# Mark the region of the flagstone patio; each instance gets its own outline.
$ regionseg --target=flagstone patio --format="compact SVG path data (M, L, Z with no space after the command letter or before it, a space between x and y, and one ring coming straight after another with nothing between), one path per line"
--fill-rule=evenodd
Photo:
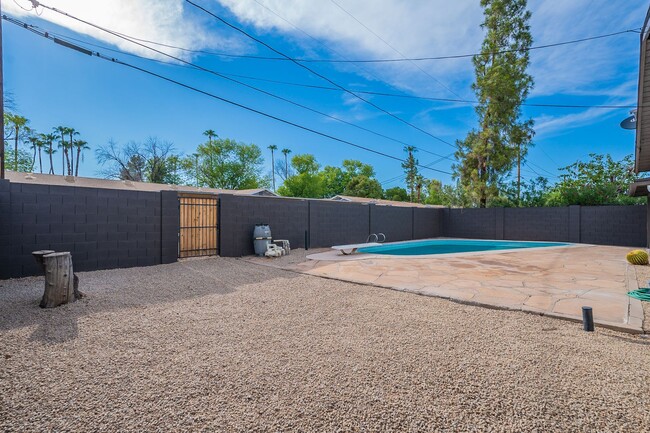
M575 245L568 247L540 248L503 252L490 252L438 255L416 258L366 254L343 256L333 250L310 255L306 262L289 264L282 267L311 275L383 287L430 296L447 298L456 301L491 307L519 310L573 320L581 320L583 306L593 307L595 323L611 328L634 333L643 332L643 309L640 301L627 296L626 292L637 288L634 267L627 264L625 257L630 248L584 245Z

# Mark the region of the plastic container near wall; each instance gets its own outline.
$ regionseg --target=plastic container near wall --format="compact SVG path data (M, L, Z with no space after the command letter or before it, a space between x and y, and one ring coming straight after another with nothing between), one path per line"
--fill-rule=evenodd
M267 250L267 245L271 243L272 238L270 226L267 224L257 224L254 229L253 238L255 254L259 256L263 256Z

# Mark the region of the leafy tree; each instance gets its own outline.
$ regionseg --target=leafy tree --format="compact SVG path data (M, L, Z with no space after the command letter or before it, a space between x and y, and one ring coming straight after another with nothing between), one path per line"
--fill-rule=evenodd
M578 161L566 167L559 169L564 173L560 175L561 179L546 196L545 205L550 206L583 205L639 204L645 202L645 198L628 197L627 192L630 184L634 181L636 177L632 170L633 164L632 156L628 155L620 161L614 161L610 155L590 154L590 161Z
M5 151L5 170L12 170L20 172L31 172L32 164L32 155L27 151L23 149L19 148L18 150L17 159L13 149L7 148ZM17 168L16 165L16 159L17 161Z
M370 165L357 160L344 160L341 167L326 166L321 172L321 176L323 180L324 192L324 197L332 197L339 194L344 194L350 183L357 177L362 176L370 180L374 180L375 173L374 168ZM363 180L356 180L357 183Z
M359 175L352 178L348 183L343 193L345 195L357 197L361 197L381 199L383 195L383 190L381 185L377 179L370 178L365 175Z
M279 195L291 197L322 198L324 193L323 179L319 172L320 165L316 162L314 155L309 154L302 154L294 156L291 160L291 164L296 174L287 178L278 190Z
M500 195L492 199L489 203L489 207L541 207L546 205L550 189L548 179L541 176L527 181L519 182L515 180L509 182L505 182L500 188Z
M111 139L106 146L99 146L95 151L97 161L102 165L101 175L107 178L136 181L143 181L155 183L172 183L176 178L172 172L172 164L177 164L173 168L177 170L178 156L173 153L174 149L172 143L160 140L154 137L149 137L144 143L130 142L121 147Z
M235 189L249 189L269 186L268 179L262 178L263 162L262 152L256 144L247 144L228 139L218 139L207 143L199 145L195 157L191 156L183 159L183 167L189 177L196 176L199 186L206 186L212 188Z
M516 162L525 157L534 133L532 120L520 121L521 107L533 85L533 78L526 72L529 62L529 51L532 41L529 25L530 13L527 9L527 0L481 0L485 18L482 27L487 30L480 54L473 57L476 78L473 88L479 103L476 110L480 127L469 132L466 138L458 143L459 149L456 153L459 163L454 165L455 175L459 177L463 186L480 207L486 207L490 198L498 196L498 187L505 175L512 170Z
M414 153L418 150L413 146L405 146L404 150L406 151L408 155L406 160L402 164L402 168L404 169L406 177L406 182L410 201L414 202L416 198L416 191L417 185L419 178L418 167L419 161L415 158Z
M383 195L384 199L388 200L405 202L409 202L409 195L405 188L399 187L394 187L385 190Z

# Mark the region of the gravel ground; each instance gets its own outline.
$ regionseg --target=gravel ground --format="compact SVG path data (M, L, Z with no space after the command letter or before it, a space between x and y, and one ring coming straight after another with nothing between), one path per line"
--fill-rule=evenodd
M0 431L218 431L312 431L316 432L353 431L559 431L650 431L650 339L603 330L585 334L578 324L540 316L461 305L438 299L303 275L233 259L213 258L152 267L82 273L81 288L88 296L77 303L46 311L37 307L42 290L41 278L0 281Z

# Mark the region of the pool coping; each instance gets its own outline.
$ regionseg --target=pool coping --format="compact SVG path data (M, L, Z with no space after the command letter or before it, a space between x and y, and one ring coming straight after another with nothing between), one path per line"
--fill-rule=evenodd
M589 244L564 243L564 245L521 248L515 248L496 250L489 250L466 252L449 253L418 255L406 255L382 254L358 252L353 254L346 255L342 254L337 250L333 250L307 255L306 258L310 260L325 261L358 260L379 259L383 258L390 259L430 259L433 255L437 258L482 255L511 253L519 251L544 249L545 250L550 250L562 248L576 248L594 246ZM390 242L384 245L402 244L432 240L457 240L480 241L491 241L486 239L458 238L430 238L415 240ZM505 242L547 243L554 241L528 241L502 240Z

